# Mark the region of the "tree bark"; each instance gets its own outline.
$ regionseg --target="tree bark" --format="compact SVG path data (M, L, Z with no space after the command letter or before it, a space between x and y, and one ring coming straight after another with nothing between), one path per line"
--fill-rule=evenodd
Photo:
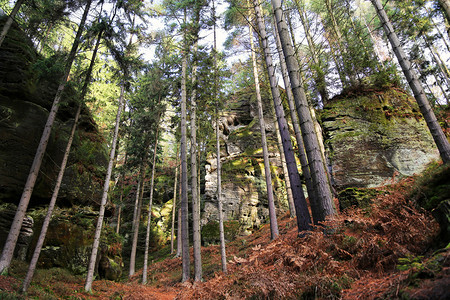
M331 189L328 182L324 165L313 122L310 114L309 107L299 74L299 68L298 63L294 56L293 48L291 43L287 26L283 14L280 0L271 0L276 19L279 35L283 50L284 57L285 57L293 94L295 100L298 104L297 108L297 112L301 121L301 131L310 168L313 185L318 198L318 202L316 207L312 207L313 213L314 223L318 224L326 219L326 217L335 214Z
M7 19L0 34L0 48L12 24L14 20L15 16L19 10L24 1L25 0L17 0L13 8L13 9Z
M197 37L193 37L195 38L193 54L194 58L192 68L192 85L193 85L190 102L190 135L191 143L190 141L191 175L191 183L192 205L193 223L192 221L193 239L194 274L194 281L202 281L201 245L200 222L199 197L198 189L197 158L197 138L196 115L196 98L197 90L196 92L197 70L197 60L196 56L198 51L198 44Z
M424 91L417 78L411 68L411 64L408 59L401 46L397 36L380 1L378 0L370 0L374 6L396 56L400 64L406 78L414 94L414 96L419 106L421 112L426 122L439 151L441 157L444 163L445 164L450 162L450 145L438 122L430 105L427 99Z
M174 191L173 202L172 213L171 232L171 254L175 253L174 252L174 239L175 233L174 235L175 229L175 222L177 194L178 193L177 189L178 177L178 169L179 169L178 165L179 159L178 161L179 153L179 149L177 146L176 159L175 175L174 184Z
M154 181L156 166L157 148L158 144L159 130L160 129L159 124L160 117L158 117L156 134L153 160L152 169L150 189L150 196L148 208L148 216L146 232L145 248L144 257L143 275L142 279L142 283L145 284L147 283L148 255L148 253L150 238L151 222L152 206L154 186Z
M253 0L262 46L264 50L269 79L279 128L283 143L283 147L290 178L296 211L297 217L297 223L299 232L311 229L311 220L306 201L303 191L294 155L287 123L285 117L278 88L278 85L275 76L275 70L272 62L272 58L268 44L265 28L258 0Z
M140 169L136 197L133 222L132 229L132 244L130 258L129 277L133 276L135 273L136 254L137 250L138 237L139 233L140 221L141 211L143 198L144 188L145 173L147 165L146 162L142 162Z
M271 234L271 240L276 239L279 235L277 222L276 213L274 202L272 181L271 174L269 156L267 144L266 132L264 116L263 112L262 103L259 80L256 58L256 51L253 40L253 34L252 25L250 22L249 27L249 32L253 70L255 85L255 89L257 101L258 114L261 136L261 142L263 153L264 165L264 169L267 193L269 209L269 215ZM250 16L250 20L252 19Z
M299 123L298 115L296 109L300 104L295 102L294 96L293 96L286 63L282 49L281 42L279 36L277 27L276 20L274 20L274 25L277 48L279 55L280 60L280 64L286 91L290 113L291 119L294 129L295 136L298 148L299 158L301 165L303 176L305 178L305 182L311 206L315 206L318 201L316 193L313 185L308 162L305 152L304 144ZM314 209L311 210L314 212Z
M81 36L87 17L91 3L91 1L89 1L86 6L74 41L65 66L64 75L61 81L56 94L42 135L22 194L19 204L1 255L0 262L0 274L6 273L10 265L19 234L34 187L46 149L50 136L53 125L59 106L60 101L67 81L69 77L72 64L75 58Z
M105 179L102 196L99 213L99 216L97 222L92 251L89 262L87 276L85 284L85 291L91 291L93 280L95 265L97 257L100 240L101 232L108 193L114 159L120 124L120 118L123 106L124 100L124 82L121 85L121 90L115 124L115 128L112 142L109 160L108 167Z
M217 48L216 41L217 43L216 28L216 14L215 1L213 0L212 2L213 10L212 8L213 20L213 31L214 39L213 50L214 72L214 86L213 97L216 101L215 114L216 112L216 148L217 170L217 204L218 208L219 228L220 249L222 270L225 273L227 273L226 251L225 239L223 210L222 199L221 176L221 160L220 149L219 108L220 98L218 95L218 79Z
M185 32L182 59L182 66L181 89L181 95L182 93L181 102L181 139L180 143L181 155L181 177L182 175L181 184L181 229L182 251L182 283L190 279L190 262L188 220L188 193L187 170L187 147L186 143L187 137L186 110L186 104L187 100L186 91L187 49L186 41L187 37ZM186 18L186 11L185 16Z

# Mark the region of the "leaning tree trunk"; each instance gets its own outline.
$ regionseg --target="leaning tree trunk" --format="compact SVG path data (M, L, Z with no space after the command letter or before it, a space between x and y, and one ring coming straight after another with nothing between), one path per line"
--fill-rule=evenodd
M158 147L159 128L160 130L159 123L160 117L158 117L157 127L153 157L152 172L151 177L150 192L150 196L148 208L148 216L146 232L144 259L143 272L142 283L145 284L147 283L148 256L148 252L150 240L151 221L152 207L153 196L154 186L154 180L156 167L157 145Z
M181 236L180 236L182 243L182 283L190 279L190 262L188 220L188 198L187 165L187 144L186 146L187 136L186 111L186 79L187 59L186 32L185 37L184 47L182 55L182 66L181 89L182 98L181 99L181 139L180 143L181 155Z
M310 172L308 161L305 152L304 144L299 123L298 115L295 108L296 108L294 97L292 91L287 68L285 59L282 50L281 42L277 31L277 27L276 20L274 20L274 25L277 48L279 54L281 70L286 90L291 119L294 129L295 136L298 148L299 158L301 165L303 176L304 176L313 216L313 221L315 218L315 213L317 210L315 207L317 206L318 200L313 184Z
M442 159L445 164L450 162L450 145L438 122L432 109L425 95L425 93L420 83L411 68L411 64L408 59L401 46L397 36L380 1L378 0L371 0L371 1L375 8L379 18L387 35L396 56L400 64L405 76L417 102L439 151Z
M64 75L59 86L56 94L42 135L22 194L19 204L1 255L0 262L0 274L6 273L10 265L19 234L34 187L50 136L53 125L59 106L60 101L67 81L69 77L71 67L76 55L81 36L89 10L92 1L88 1L84 13L80 22L79 27L65 66Z
M0 48L2 44L13 22L15 16L19 10L24 0L17 0L10 14L7 18L7 21L6 21L0 34Z
M253 25L249 24L249 31L251 50L252 62L256 93L257 102L258 114L261 136L262 149L263 151L264 167L265 176L267 193L269 209L269 215L271 234L271 238L272 240L277 238L279 234L275 208L274 201L272 182L268 149L267 144L266 131L262 103L259 80L256 58L256 51L253 40L253 33L252 26Z
M303 191L296 163L290 138L290 134L285 117L277 82L275 75L275 70L272 62L272 58L269 47L264 24L259 3L259 0L253 0L261 40L264 51L268 74L278 123L281 137L282 137L284 151L290 179L297 217L297 223L299 232L311 229L311 220L306 201Z
M80 97L80 103L77 110L69 139L65 151L51 199L48 208L36 246L25 278L23 282L21 292L26 293L33 277L48 228L55 204L58 196L71 148L81 111L83 101L87 93L89 83L90 83L92 71L93 69L103 30L101 30L98 35L89 67L87 73Z
M95 265L97 257L100 240L101 232L106 204L113 165L120 124L120 118L124 101L124 82L121 85L121 95L120 93L118 108L116 117L115 126L111 148L108 167L105 179L102 196L100 207L99 214L97 222L93 245L89 263L88 268L87 276L85 284L85 291L91 291L93 280Z
M299 104L297 111L300 120L302 120L300 126L311 173L313 184L318 197L317 210L314 214L315 217L314 222L317 224L325 220L327 216L330 216L335 214L331 189L327 178L322 156L310 112L309 107L303 87L299 75L299 68L298 63L295 57L288 30L287 25L284 18L280 0L271 0L276 19L279 35L283 50L290 79L292 89L295 101Z

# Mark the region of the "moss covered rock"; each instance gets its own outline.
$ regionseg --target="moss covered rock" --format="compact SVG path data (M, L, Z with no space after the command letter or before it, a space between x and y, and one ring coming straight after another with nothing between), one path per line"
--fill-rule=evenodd
M0 202L18 203L31 165L61 78L65 55L59 54L47 59L38 55L34 48L33 44L17 26L13 24L0 50L0 141L0 193ZM104 142L87 108L83 107L82 113L58 200L66 206L77 205L95 205L102 190L102 180L107 160ZM69 82L66 87L50 138L30 203L30 207L42 205L49 202L65 149L79 100L77 92ZM0 27L4 23L0 19Z
M221 145L222 179L222 197L225 220L233 220L239 222L239 227L243 234L248 234L257 229L268 220L268 204L265 180L259 121L257 117L256 98L253 87L249 87L238 92L227 100L227 107L219 121ZM284 176L280 159L274 123L274 118L272 114L270 90L262 88L262 96L265 115L266 131L272 174L272 182L274 189L274 195L277 206L282 210L287 208L284 181L279 179ZM217 165L215 152L211 152L207 160L205 182L205 204L201 224L205 225L218 220L217 201L216 193L217 189ZM215 149L215 141L211 141L211 148Z
M353 93L336 97L326 105L320 115L321 122L324 130L328 158L334 185L340 190L350 187L375 187L390 183L398 175L409 176L422 171L429 162L440 158L439 154L424 120L414 99L405 92L397 88L391 88L381 90L373 88L363 88Z
M61 267L69 270L73 273L83 275L87 272L87 268L90 258L98 213L93 211L88 208L78 207L74 207L69 209L56 209L51 220L46 238L39 258L38 267L43 268ZM97 265L97 269L100 276L111 280L118 279L121 274L121 269L123 265L121 257L122 249L122 240L109 226L103 226ZM45 208L34 210L31 214L35 220L36 226L32 244L28 251L28 258L32 256L46 211Z

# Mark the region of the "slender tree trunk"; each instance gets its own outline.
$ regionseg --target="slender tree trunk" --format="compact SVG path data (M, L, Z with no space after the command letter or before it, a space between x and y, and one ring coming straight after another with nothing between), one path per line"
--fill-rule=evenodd
M177 189L178 177L178 172L179 166L178 168L179 162L179 149L177 146L176 159L175 175L174 184L174 191L173 202L172 213L171 232L171 254L175 253L174 252L174 239L175 233L174 235L175 229L175 222L177 194L178 193Z
M182 220L181 215L181 208L178 208L178 212L177 216L178 220L177 231L177 252L175 257L181 257L182 255L182 231L181 226ZM180 186L180 191L181 189L181 184ZM180 194L180 199L181 197L181 192Z
M280 133L277 120L274 120L274 124L277 137L279 153L280 153L280 158L283 170L285 184L286 186L286 191L288 203L289 207L290 217L293 218L296 216L295 208L290 181L289 177L289 173L287 168L286 161L283 149L282 139ZM275 116L275 112L273 109L273 113Z
M89 1L86 6L83 16L80 22L79 27L65 66L64 75L61 81L56 94L42 135L22 194L19 204L1 255L0 262L0 274L6 273L10 265L19 234L34 187L50 136L53 125L59 106L60 101L67 81L69 77L71 67L76 55L81 36L91 3L91 1Z
M124 82L121 85L121 91L116 118L115 129L114 131L110 154L108 167L105 179L102 196L99 213L99 216L97 222L92 251L89 262L87 276L85 284L85 291L91 291L93 280L95 265L97 257L100 240L101 232L108 193L109 188L109 184L111 177L113 164L115 155L115 151L117 142L120 123L120 118L123 106L124 100Z
M303 139L311 173L312 181L319 201L313 212L314 222L317 224L324 220L328 216L334 215L335 213L331 191L327 178L322 156L310 112L303 86L300 80L298 63L294 56L293 48L289 36L287 25L284 20L281 4L281 0L271 0L276 18L279 35L287 65L292 89L295 101L298 103L297 110L299 117L302 121L300 125Z
M69 139L65 151L51 199L48 208L36 246L26 276L22 285L21 292L26 293L33 277L35 270L46 235L50 221L58 195L68 160L71 148L81 111L83 101L87 93L87 89L91 79L91 76L100 42L103 31L100 31L97 40L86 76L80 97L80 103L77 110Z
M281 68L287 96L290 111L291 119L293 126L299 153L299 157L301 165L303 176L304 176L311 207L316 206L318 202L318 198L314 189L309 167L308 161L305 152L304 144L299 123L298 115L296 110L296 106L300 106L300 103L294 103L295 101L292 91L287 68L286 63L282 49L281 43L277 29L276 19L274 22L275 35L277 44L277 48L279 55ZM314 217L314 209L312 209Z
M17 0L13 8L13 9L7 19L0 34L0 48L12 24L14 20L15 16L19 10L24 0Z
M120 205L119 207L117 219L116 230L116 234L119 234L121 221L121 214L122 206ZM123 194L123 190L122 189L120 199L122 199Z
M286 162L289 172L297 217L297 223L299 232L311 229L311 220L306 201L303 191L294 155L287 123L284 114L277 82L275 76L275 70L272 62L272 58L268 44L265 28L258 0L253 0L256 15L263 49L264 49L267 68L277 119L283 143L283 147L285 154Z
M190 279L190 262L188 220L188 193L187 170L187 144L186 146L187 136L186 111L186 104L187 100L186 91L186 80L187 58L187 45L186 41L187 37L185 32L184 41L184 47L182 55L182 66L181 89L182 98L181 101L181 148L181 174L182 178L181 183L181 228L182 250L182 283ZM186 10L185 12L185 19L186 17Z
M193 245L194 267L194 281L201 281L202 279L201 247L200 222L199 199L198 189L197 158L197 140L196 136L197 131L196 124L196 101L197 61L198 43L197 39L194 43L194 49L193 53L194 57L192 68L192 83L193 87L191 95L190 108L190 135L191 143L190 141L191 171L191 182L192 204L193 221L192 225L193 235Z
M442 159L445 164L450 162L450 145L437 120L432 109L427 100L423 89L411 68L411 65L400 44L400 42L396 34L380 1L378 0L371 0L371 1L375 8L382 24L403 71L408 82L413 92L417 102L440 153Z
M146 172L147 163L142 162L142 164L140 168L137 191L136 193L135 210L136 214L134 216L132 229L133 235L130 259L129 273L129 277L133 276L135 273L136 258L138 238L139 233L140 221L144 189L145 172Z
M265 176L269 210L269 214L271 234L271 238L272 240L277 238L279 234L277 222L276 213L274 202L272 182L268 149L267 144L266 132L264 116L263 112L261 94L260 90L259 77L257 68L256 55L255 53L256 51L253 40L253 33L252 26L253 25L249 24L249 32L253 70L255 85L257 102L258 114L261 136L261 143L263 152L264 166L264 170ZM250 16L250 20L252 19Z
M148 253L150 238L151 222L152 206L154 186L154 181L156 166L157 148L158 144L159 130L160 129L159 124L160 117L158 117L157 127L153 157L152 172L151 177L150 192L150 196L148 208L148 216L146 234L144 260L143 272L142 283L145 284L147 283L148 255Z
M295 0L295 2L299 12L300 20L303 26L309 49L310 49L311 57L315 66L313 71L315 75L315 79L318 91L321 97L322 103L325 104L329 101L329 96L326 87L325 74L320 65L320 60L318 56L315 44L311 35L310 28L309 20L307 18L303 4L299 0ZM278 49L279 52L282 52L281 49Z
M212 9L213 17L213 31L214 39L213 50L214 72L214 86L213 97L216 101L215 114L216 112L216 129L215 127L216 135L216 148L217 170L217 204L218 208L219 228L220 249L222 270L225 273L227 273L226 251L225 239L224 226L224 221L222 199L221 174L221 162L220 145L219 110L220 98L218 94L218 81L219 77L218 73L217 54L217 47L216 43L217 39L216 32L216 15L215 0L212 1L213 11Z

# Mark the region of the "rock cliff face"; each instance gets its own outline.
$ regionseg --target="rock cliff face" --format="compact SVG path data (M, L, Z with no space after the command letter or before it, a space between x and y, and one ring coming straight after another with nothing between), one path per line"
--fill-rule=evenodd
M260 130L256 107L256 99L253 92L250 88L235 94L227 103L228 108L219 121L221 145L222 179L222 197L225 220L235 220L239 221L241 233L248 234L265 222L268 216L268 208L263 159L262 154ZM274 119L269 105L271 98L266 90L263 95L266 128L272 173L272 180L275 192L275 200L279 208L286 208L285 187L281 179L283 175L277 142L277 138L274 125ZM202 217L202 225L210 221L217 220L217 199L216 195L217 187L217 161L215 152L209 155L206 166L205 205Z
M45 60L37 54L30 40L14 25L10 30L0 50L0 214L0 251L3 246L17 207L31 165L61 77L61 69L57 67L58 56ZM104 142L88 109L84 106L56 206L67 208L71 211L55 212L47 236L41 256L41 266L50 267L61 266L79 273L84 272L84 264L89 257L96 217L91 208L95 210L101 197L103 175L107 160ZM68 82L54 125L37 181L30 201L28 213L36 216L27 215L24 221L16 250L16 257L24 260L30 257L39 234L46 205L50 199L70 132L77 107L77 93ZM122 246L112 243L103 243L104 254L98 270L106 277L112 278L120 276L122 262L118 253ZM110 250L110 244L118 248ZM107 228L105 232L112 231Z
M330 103L326 105L320 115L324 133L328 160L334 186L339 190L349 187L374 187L390 183L395 176L400 175L409 176L422 171L429 162L439 159L439 155L427 126L421 115L414 99L403 91L395 88L386 90L364 89L359 90L357 94L334 98Z
M54 67L56 57L51 60L42 60L35 51L32 44L23 33L13 26L0 49L0 141L0 202L18 203L45 124L58 86L60 74ZM106 164L106 156L101 137L97 131L95 123L85 107L82 114L77 133L60 193L59 203L67 206L93 204L97 201L101 192L101 185L102 171L97 167ZM69 83L55 122L47 149L30 203L30 207L48 203L64 152L76 109L77 104L76 94ZM83 154L79 153L82 148Z

